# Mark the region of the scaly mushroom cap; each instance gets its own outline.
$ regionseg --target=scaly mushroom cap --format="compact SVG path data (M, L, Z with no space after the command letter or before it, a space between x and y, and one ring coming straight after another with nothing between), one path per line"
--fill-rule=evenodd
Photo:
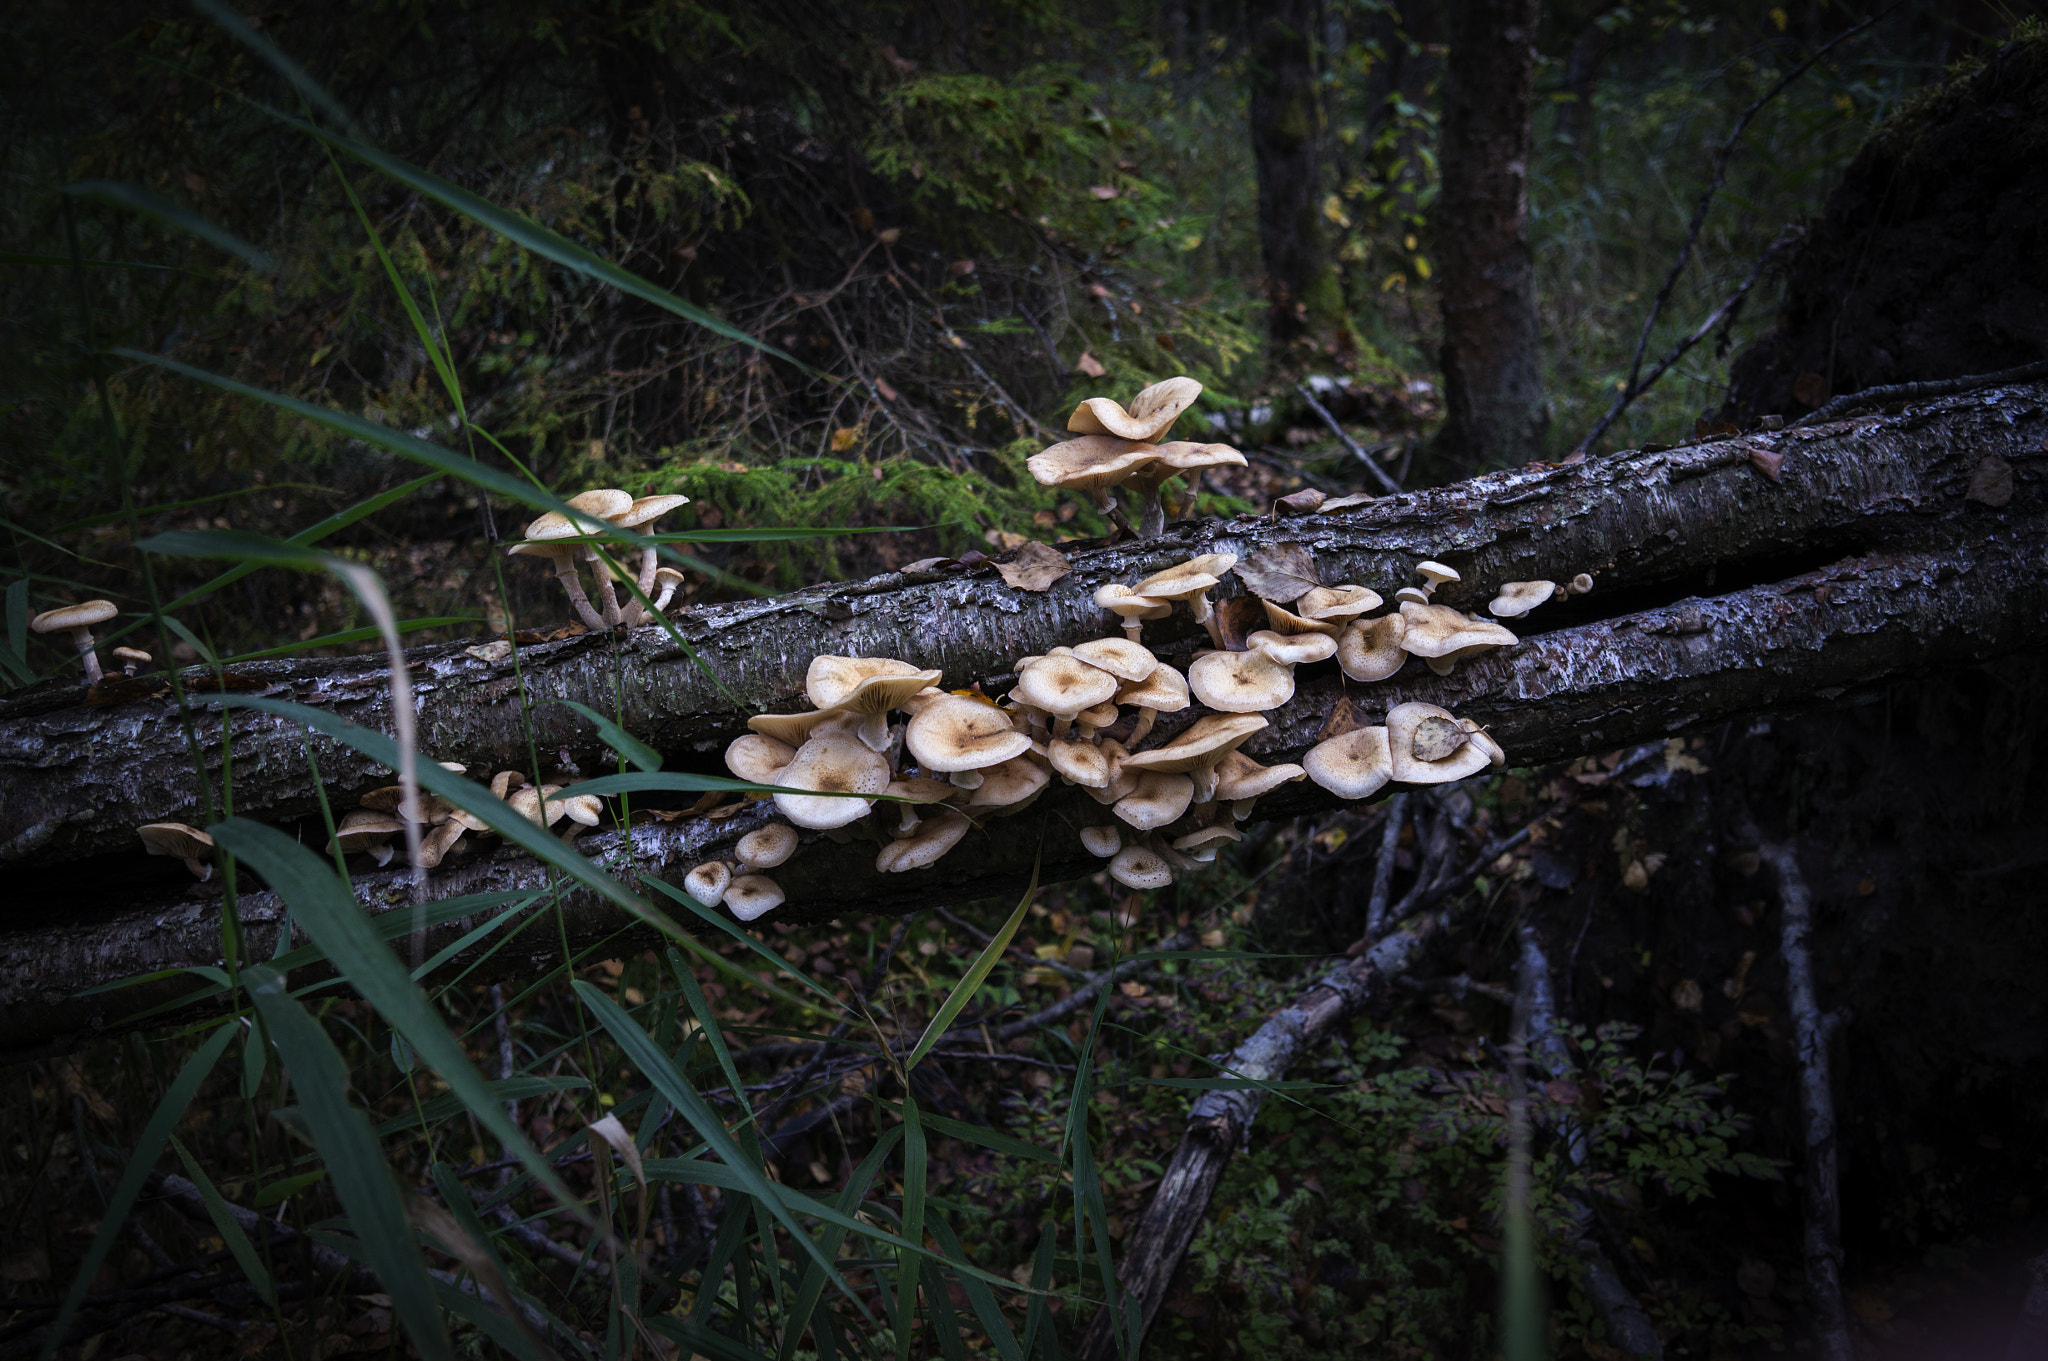
M1110 861L1109 872L1116 881L1132 889L1147 890L1169 887L1174 881L1173 870L1163 858L1153 851L1143 846L1134 845L1121 849Z
M29 629L39 634L86 628L113 620L118 614L118 608L112 602L104 600L92 600L64 606L37 614L30 622Z
M1021 811L1041 793L1050 782L1050 774L1034 761L1019 757L982 770L983 781L968 795L967 805L989 815L1005 815Z
M936 670L919 670L904 662L885 658L862 659L827 655L814 658L807 674L806 694L820 710L835 709L860 716L858 731L863 741L876 751L886 751L890 744L887 715L939 681L943 673Z
M499 772L493 778L490 785L490 791L493 796L501 800L505 799L511 791L524 783L524 778L520 772L508 770Z
M876 870L885 873L906 872L933 864L960 842L972 826L970 820L957 810L949 808L922 821L911 835L893 840L883 847L876 860Z
M1093 742L1056 739L1047 744L1049 761L1054 771L1071 783L1094 789L1106 788L1109 783L1110 771L1108 759Z
M736 845L736 854L742 866L751 871L773 868L787 861L797 848L799 839L796 828L784 823L769 823L742 836ZM893 792L895 788L893 784L889 788Z
M1216 553L1201 555L1145 578L1132 588L1136 594L1162 600L1188 599L1202 594L1220 584L1221 575L1235 566L1238 558L1234 554Z
M388 846L393 837L404 833L404 822L391 815L364 808L351 810L343 816L329 845L330 852L337 847L345 853L375 851Z
M1018 731L1003 711L987 701L946 694L920 708L906 728L905 747L924 771L941 774L980 770L1020 756L1031 748L1030 736Z
M1334 620L1324 620L1299 615L1278 604L1261 598L1271 631L1288 635L1326 635L1334 639L1339 634L1342 624Z
M1368 797L1386 785L1393 777L1388 727L1372 726L1357 729L1317 744L1304 756L1303 767L1311 780L1341 798L1354 800Z
M1590 574L1581 572L1575 575L1566 586L1567 594L1578 595L1588 593L1594 588L1594 579Z
M753 921L785 902L784 892L771 878L760 874L746 874L735 877L728 886L723 899L724 906L740 921Z
M1165 713L1178 712L1188 707L1190 700L1189 684L1181 674L1170 666L1162 663L1141 682L1127 683L1119 688L1113 702L1118 705L1132 705Z
M564 813L574 822L584 826L597 826L602 819L603 807L601 799L594 795L573 795L561 800Z
M1107 397L1084 400L1070 417L1066 428L1084 435L1107 435L1129 440L1152 441L1167 430L1198 398L1202 390L1202 383L1190 377L1179 376L1143 388L1127 406Z
M1093 598L1096 606L1116 613L1128 623L1137 620L1162 618L1171 613L1171 602L1142 595L1128 586L1117 583L1109 583L1097 589Z
M1178 474L1224 466L1248 466L1248 461L1242 452L1226 444L1176 441L1158 445L1159 467L1169 468Z
M1292 667L1277 662L1258 651L1233 652L1217 651L1197 656L1188 669L1188 682L1195 698L1211 709L1234 714L1258 713L1281 707L1293 697L1295 686Z
M637 528L650 523L673 510L689 503L690 497L678 494L661 494L632 499L625 511L604 517L621 528Z
M1448 606L1403 603L1400 612L1406 623L1401 645L1408 653L1426 658L1443 658L1466 648L1511 646L1520 641L1516 635L1498 623L1474 619Z
M127 665L144 666L154 661L152 655L146 651L125 646L117 646L111 650L111 656L117 661Z
M1196 861L1205 863L1213 861L1223 845L1241 840L1241 834L1233 827L1225 825L1212 825L1181 836L1172 842L1173 848L1187 854Z
M778 793L772 796L780 813L799 828L826 829L844 826L866 815L872 806L871 797L839 797L843 795L873 796L886 790L891 778L888 762L855 736L841 733L827 733L809 739L777 777L776 783L791 788L817 792L805 794Z
M1027 459L1027 469L1041 485L1084 491L1099 497L1155 462L1158 454L1154 446L1104 434L1092 434L1061 442Z
M1139 774L1135 790L1112 804L1112 810L1119 819L1139 830L1149 830L1168 825L1183 815L1194 799L1194 780L1184 773L1149 770Z
M537 788L529 786L513 792L507 802L512 809L531 821L549 827L566 812L562 801L547 801L547 796L559 791L559 786L544 785Z
M576 511L609 521L630 512L635 500L630 494L618 489L606 488L587 491L567 499L566 504Z
M778 739L757 733L748 733L737 738L727 747L724 761L735 777L751 783L775 784L781 771L795 759L798 748Z
M1126 682L1142 682L1162 664L1148 648L1127 638L1103 638L1082 643L1071 649L1071 655Z
M1121 765L1134 771L1153 772L1185 772L1220 762L1225 754L1234 750L1254 733L1268 726L1266 718L1256 714L1216 714L1201 717L1171 742L1159 748L1123 757Z
M1430 602L1431 594L1427 589L1411 586L1403 586L1396 591L1395 598L1398 605L1414 604L1427 606Z
M851 732L860 726L861 716L838 709L823 709L803 713L755 715L748 720L749 730L798 748L812 737L832 731Z
M437 868L468 829L462 821L450 820L437 826L422 840L418 862L420 868L429 870Z
M1522 616L1537 606L1549 600L1557 591L1556 583L1546 580L1503 583L1497 595L1489 604L1489 612L1500 618L1514 618Z
M1461 575L1447 565L1431 560L1427 560L1417 565L1416 571L1424 577L1428 588L1433 591L1437 587L1446 582L1457 582L1461 580Z
M1017 682L1011 692L1011 699L1062 719L1071 720L1081 712L1112 700L1118 688L1118 678L1070 654L1065 656L1050 655L1038 658L1019 668Z
M1105 859L1115 856L1122 848L1122 838L1119 829L1113 825L1084 827L1079 834L1083 846L1092 854Z
M1352 680L1370 682L1386 679L1399 671L1409 655L1403 646L1406 630L1406 619L1399 613L1368 620L1359 619L1346 626L1339 638L1337 657L1344 674Z
M1332 587L1315 586L1294 602L1295 610L1299 615L1320 621L1344 623L1380 606L1384 601L1379 594L1362 586L1346 584Z
M1282 665L1293 666L1322 661L1334 655L1337 650L1335 634L1313 633L1285 634L1267 630L1258 630L1249 635L1247 642L1249 648Z
M1303 779L1306 773L1303 766L1289 763L1268 767L1260 764L1239 750L1232 749L1216 764L1217 782L1214 796L1221 801L1238 802L1262 797L1283 784Z
M710 861L695 866L686 876L683 887L690 896L707 908L716 907L722 900L733 878L731 870L723 861Z
M1437 706L1417 701L1394 706L1388 713L1387 727L1392 779L1409 784L1447 783L1473 775L1490 765L1489 751L1474 742L1452 714Z
M1123 768L1128 754L1122 744L1112 739L1104 739L1097 744L1109 767L1109 783L1100 789L1083 786L1091 798L1100 805L1111 805L1136 790L1140 772Z
M214 840L204 831L181 823L167 822L142 825L137 831L149 855L208 862L214 854Z

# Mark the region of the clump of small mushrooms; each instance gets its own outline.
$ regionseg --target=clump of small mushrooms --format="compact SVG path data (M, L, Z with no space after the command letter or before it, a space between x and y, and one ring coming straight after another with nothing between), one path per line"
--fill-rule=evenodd
M660 566L654 546L642 548L637 570L619 558L608 570L594 544L581 541L606 532L607 527L652 534L655 520L689 502L689 498L675 493L635 498L619 489L596 489L568 498L566 505L575 513L547 512L526 526L524 541L509 546L508 554L546 558L581 621L593 631L642 624L650 617L637 597L620 602L615 581L631 580L642 596L651 597L656 611L665 610L684 578L681 572ZM588 596L577 570L577 562L590 563L600 599L595 605Z
M1118 489L1127 488L1140 507L1136 534L1149 539L1163 532L1166 512L1160 494L1165 482L1182 475L1197 483L1204 469L1247 464L1244 455L1228 445L1185 441L1157 442L1202 393L1200 382L1181 375L1144 388L1125 406L1105 397L1083 400L1066 424L1077 437L1055 445L1028 460L1027 468L1042 485L1088 493L1105 512L1116 513Z

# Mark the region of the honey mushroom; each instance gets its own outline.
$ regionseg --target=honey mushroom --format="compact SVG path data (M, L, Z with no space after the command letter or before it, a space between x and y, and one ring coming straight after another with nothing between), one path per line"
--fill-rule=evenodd
M579 537L584 531L578 524L558 512L548 512L526 525L524 542L509 545L507 555L530 555L543 558L550 562L552 572L562 586L578 616L586 626L594 630L601 630L608 626L603 617L590 602L577 575L575 566L579 545L559 541Z
M1400 606L1405 623L1401 645L1406 652L1423 658L1433 672L1441 676L1450 674L1457 660L1478 655L1497 647L1512 646L1519 641L1517 635L1498 623L1477 619L1447 606L1408 603Z
M1552 598L1558 591L1556 584L1547 580L1504 582L1488 607L1489 612L1497 618L1518 618Z
M1030 751L1032 739L1016 729L1008 716L990 703L955 695L942 695L923 705L912 717L905 731L905 749L924 772L946 776L953 785L970 790L979 786L985 770Z
M1215 801L1230 803L1232 819L1241 822L1249 819L1257 799L1285 784L1303 779L1307 773L1302 765L1284 763L1270 767L1262 765L1234 747L1216 765Z
M208 832L180 823L167 822L142 825L137 830L148 854L179 859L196 878L204 881L211 877L215 843Z
M1395 613L1372 619L1358 619L1347 625L1339 637L1337 657L1340 668L1347 677L1354 681L1371 682L1387 679L1400 670L1410 655L1403 646L1407 621L1401 613Z
M1475 729L1467 730L1454 715L1437 706L1418 701L1395 705L1388 713L1386 726L1391 778L1403 784L1447 783L1472 776L1490 765L1498 744L1481 745L1472 740Z
M1167 617L1171 612L1171 602L1141 595L1130 587L1116 582L1099 587L1093 598L1095 605L1118 615L1127 638L1134 643L1141 642L1142 621Z
M109 622L118 616L118 609L111 601L91 600L76 604L63 606L37 614L29 622L30 630L40 635L61 632L69 633L78 658L83 667L87 685L94 685L102 678L102 670L94 648L92 625Z
M895 659L820 655L808 667L805 686L806 695L820 711L836 710L859 717L858 735L864 743L877 752L887 751L891 743L887 716L921 692L938 684L942 673L936 670L922 670Z
M1141 785L1145 775L1161 773L1185 773L1191 778L1191 793L1199 803L1213 801L1218 778L1216 766L1254 733L1268 726L1266 718L1254 713L1205 715L1164 746L1123 758L1122 768L1140 773Z
M1237 556L1225 552L1201 555L1144 579L1131 589L1139 596L1167 602L1188 601L1197 622L1203 624L1214 646L1222 649L1223 643L1208 596L1210 590L1221 584L1221 576L1236 564Z
M1394 779L1389 740L1389 729L1384 726L1367 726L1321 741L1304 756L1302 765L1309 779L1340 798L1354 800L1370 797Z
M690 497L678 494L661 494L632 499L625 511L604 516L611 524L623 529L636 529L651 535L654 522L667 513L689 503ZM641 550L641 560L635 583L641 595L653 597L659 563L658 549L650 544ZM643 622L647 615L636 598L621 608L621 621L629 626ZM664 608L664 601L656 604L657 609Z

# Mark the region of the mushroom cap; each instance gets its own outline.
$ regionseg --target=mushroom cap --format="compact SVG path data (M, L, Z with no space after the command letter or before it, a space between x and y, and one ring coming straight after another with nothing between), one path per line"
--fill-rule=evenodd
M1246 638L1249 648L1282 665L1291 666L1323 661L1337 652L1337 642L1333 632L1329 634L1321 633L1284 634L1266 630L1255 631Z
M1205 592L1220 583L1221 575L1236 565L1237 555L1224 553L1203 554L1145 578L1132 588L1137 594L1161 600L1185 599Z
M435 827L433 831L422 839L418 862L419 867L425 869L436 869L468 828L462 822L451 820Z
M344 852L367 850L387 844L393 837L404 832L405 823L394 816L369 809L359 808L347 812L337 826L332 845L336 845Z
M1070 654L1065 656L1050 655L1032 660L1019 668L1017 682L1010 693L1013 700L1064 719L1072 719L1082 711L1113 700L1118 688L1118 677Z
M686 574L682 571L673 567L663 566L656 569L655 580L657 586L672 582L678 586L685 584L687 580Z
M1505 627L1492 621L1479 620L1445 605L1402 603L1400 612L1406 623L1401 645L1408 653L1426 658L1442 658L1472 647L1488 648L1513 645L1520 639Z
M729 770L738 778L752 783L767 784L776 783L779 773L796 758L797 748L776 738L750 732L735 739L726 749L725 760Z
M1412 603L1420 605L1430 604L1431 594L1428 589L1411 586L1403 586L1396 591L1395 599L1398 604L1407 604Z
M1218 779L1215 794L1217 800L1233 802L1261 797L1284 784L1302 779L1307 774L1302 765L1285 763L1269 767L1260 764L1239 750L1231 749L1216 765Z
M1220 824L1202 828L1175 839L1172 843L1174 849L1190 853L1199 861L1213 860L1217 852L1223 844L1242 840L1242 834L1234 827Z
M525 541L511 545L508 554L531 554L552 558L573 557L581 546L555 541L582 537L605 528L600 521L578 522L558 512L548 512L526 525Z
M1433 560L1425 560L1417 565L1415 570L1424 577L1431 590L1445 582L1457 582L1461 580L1460 574L1449 566Z
M1278 604L1261 598L1271 631L1289 635L1326 635L1334 639L1342 628L1341 622L1334 620L1322 620L1297 614Z
M1591 574L1582 572L1573 576L1566 588L1569 593L1575 595L1588 593L1594 588L1594 579Z
M690 896L707 908L719 905L733 879L731 868L723 862L714 860L696 865L686 876L683 887Z
M1469 740L1454 715L1437 706L1418 701L1395 705L1388 713L1387 729L1393 779L1408 784L1446 783L1477 774L1491 763L1486 749ZM1423 736L1423 724L1430 719L1441 720L1467 739L1448 754L1436 760L1426 760L1417 754L1418 738Z
M537 788L530 786L514 791L507 801L511 808L530 820L543 825L551 825L561 817L565 811L562 801L546 801L546 796L558 791L558 786L544 785Z
M1110 780L1109 760L1093 742L1055 739L1048 744L1048 757L1054 771L1070 782L1089 788L1106 788Z
M1106 805L1113 804L1136 789L1140 772L1123 768L1128 756L1123 745L1112 739L1103 739L1096 744L1108 763L1110 775L1108 784L1100 789L1084 787L1091 798L1099 804Z
M769 877L759 874L745 874L733 878L726 890L723 903L740 921L751 921L757 919L786 901L784 891Z
M614 524L624 528L634 528L650 523L669 512L689 503L690 498L680 494L659 494L632 499L626 511L605 516Z
M796 829L789 824L777 822L764 825L749 832L740 838L736 847L736 855L743 866L750 870L773 868L787 861L797 848L799 839Z
M1234 750L1252 734L1268 726L1264 717L1257 714L1213 714L1200 718L1171 742L1158 748L1123 757L1120 765L1135 771L1150 772L1184 772L1220 762L1224 754Z
M883 847L876 860L876 870L885 873L896 873L926 867L936 862L962 840L972 825L969 819L957 810L949 808L933 816L923 819L911 835L893 840Z
M941 671L919 669L907 663L889 658L863 658L823 655L813 658L806 675L805 694L819 710L838 708L865 715L889 712L941 679Z
M1173 870L1164 859L1155 852L1143 846L1133 845L1118 851L1109 863L1109 873L1117 882L1134 889L1147 890L1168 887L1174 882Z
M1504 582L1488 607L1490 613L1501 618L1519 617L1552 598L1558 589L1555 583L1547 580Z
M1311 780L1341 798L1354 800L1368 797L1385 786L1393 777L1388 728L1370 725L1320 742L1304 756L1302 765Z
M1320 586L1312 588L1294 602L1295 612L1310 619L1341 622L1350 620L1380 606L1384 600L1377 592L1354 584Z
M1504 748L1474 720L1462 717L1458 721L1460 727L1468 734L1470 743L1486 753L1490 764L1496 768L1506 766L1506 754Z
M1187 679L1171 666L1162 663L1141 682L1128 682L1119 688L1114 701L1118 705L1132 705L1164 713L1179 712L1190 705L1190 691Z
M1151 650L1138 643L1122 637L1108 637L1082 643L1071 649L1071 655L1125 682L1140 682L1150 676L1161 664Z
M563 812L572 821L584 826L597 826L601 820L603 812L603 802L597 795L570 795L560 801Z
M1093 398L1083 401L1069 418L1067 428L1083 435L1108 435L1130 440L1152 440L1171 426L1175 420L1193 404L1202 391L1202 383L1190 377L1178 376L1146 387L1133 397L1127 407L1109 398Z
M925 771L944 774L983 769L1020 756L1031 748L1030 736L1018 731L1004 712L987 701L944 694L921 708L906 727L905 747Z
M826 731L850 731L860 725L861 716L834 708L791 714L762 714L751 717L747 722L751 731L773 738L793 747L800 747L805 741Z
M118 609L113 602L102 600L91 600L75 604L62 606L37 614L29 623L30 630L39 634L85 628L114 619L118 614Z
M1159 466L1182 472L1222 466L1248 466L1245 454L1228 444L1175 441L1158 445Z
M205 831L175 822L145 824L137 829L148 854L182 859L211 860L214 852L214 840Z
M1027 459L1026 468L1040 484L1095 493L1121 483L1153 463L1158 455L1153 445L1098 433L1061 442Z
M891 781L884 793L891 798L899 799L914 805L922 805L945 802L963 792L959 787L947 781L921 777L900 777Z
M776 783L790 788L816 792L803 794L777 793L772 797L782 815L797 826L810 829L828 829L844 826L866 815L873 805L870 797L842 797L846 795L871 796L885 792L891 777L888 762L855 736L836 732L817 735L800 747L794 759L777 776Z
M1085 730L1085 735L1090 735L1116 723L1120 716L1120 712L1116 703L1112 700L1083 711L1075 718L1077 727Z
M1407 623L1403 615L1396 613L1373 619L1358 619L1347 625L1339 637L1337 657L1344 674L1352 680L1370 682L1386 679L1399 671L1409 655L1403 645Z
M1188 682L1195 697L1211 709L1237 714L1258 713L1280 707L1293 697L1295 686L1292 668L1256 651L1235 652L1215 651L1198 656L1188 668Z
M110 655L117 660L124 663L145 664L153 661L152 655L146 651L125 646L119 646L112 649Z
M1084 847L1092 854L1105 859L1115 856L1122 847L1121 831L1113 824L1108 825L1085 827L1080 830L1079 837Z
M1020 756L981 770L983 780L968 796L967 805L992 814L1017 812L1037 797L1050 782L1050 774L1034 761Z
M574 510L609 520L629 513L635 501L630 494L618 489L606 488L587 491L568 498L566 504Z
M493 796L503 801L511 791L524 783L524 777L520 772L509 770L498 772L491 781L490 790Z
M1185 813L1193 800L1194 780L1185 773L1146 770L1138 776L1136 788L1112 805L1113 812L1121 820L1139 830L1149 830L1170 824Z
M1096 590L1093 600L1098 607L1111 611L1126 619L1153 619L1165 617L1172 611L1169 601L1141 595L1130 587L1117 583L1108 583Z

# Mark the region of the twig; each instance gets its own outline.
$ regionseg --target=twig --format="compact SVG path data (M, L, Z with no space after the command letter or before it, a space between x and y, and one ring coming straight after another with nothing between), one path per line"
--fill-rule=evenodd
M1153 967L1155 962L1133 959L1121 962L1109 970L1091 976L1088 984L1037 1013L1001 1027L997 1032L998 1041L1006 1041L1055 1023L1092 1002L1105 987L1112 986L1131 975ZM1191 929L1183 929L1159 944L1158 951L1171 951L1191 948L1197 939Z
M1305 384L1297 384L1295 390L1346 447L1373 475L1390 494L1402 494L1403 487L1345 431L1334 417L1316 398Z
M1386 920L1400 834L1405 822L1409 795L1406 791L1393 795L1389 801L1386 821L1369 897L1367 914L1363 936L1368 941L1376 937Z
M2025 381L2048 373L2048 360L2042 360L2000 372L1942 380L1899 384L1867 389L1835 398L1813 412L1791 423L1788 428L1824 423L1858 407L1872 404L1957 394L1982 388Z
M175 1317L221 1330L233 1335L238 1335L250 1325L246 1322L236 1321L205 1313L185 1306L168 1303L157 1307L158 1311Z
M793 1093L808 1086L838 1041L842 1039L851 1027L852 1021L843 1018L816 1048L805 1068L786 1085L782 1094L757 1116L758 1126L765 1128L790 1100ZM885 975L893 956L917 916L914 912L900 919L866 978L861 981L855 1001L855 1008L865 1014L867 1000Z

